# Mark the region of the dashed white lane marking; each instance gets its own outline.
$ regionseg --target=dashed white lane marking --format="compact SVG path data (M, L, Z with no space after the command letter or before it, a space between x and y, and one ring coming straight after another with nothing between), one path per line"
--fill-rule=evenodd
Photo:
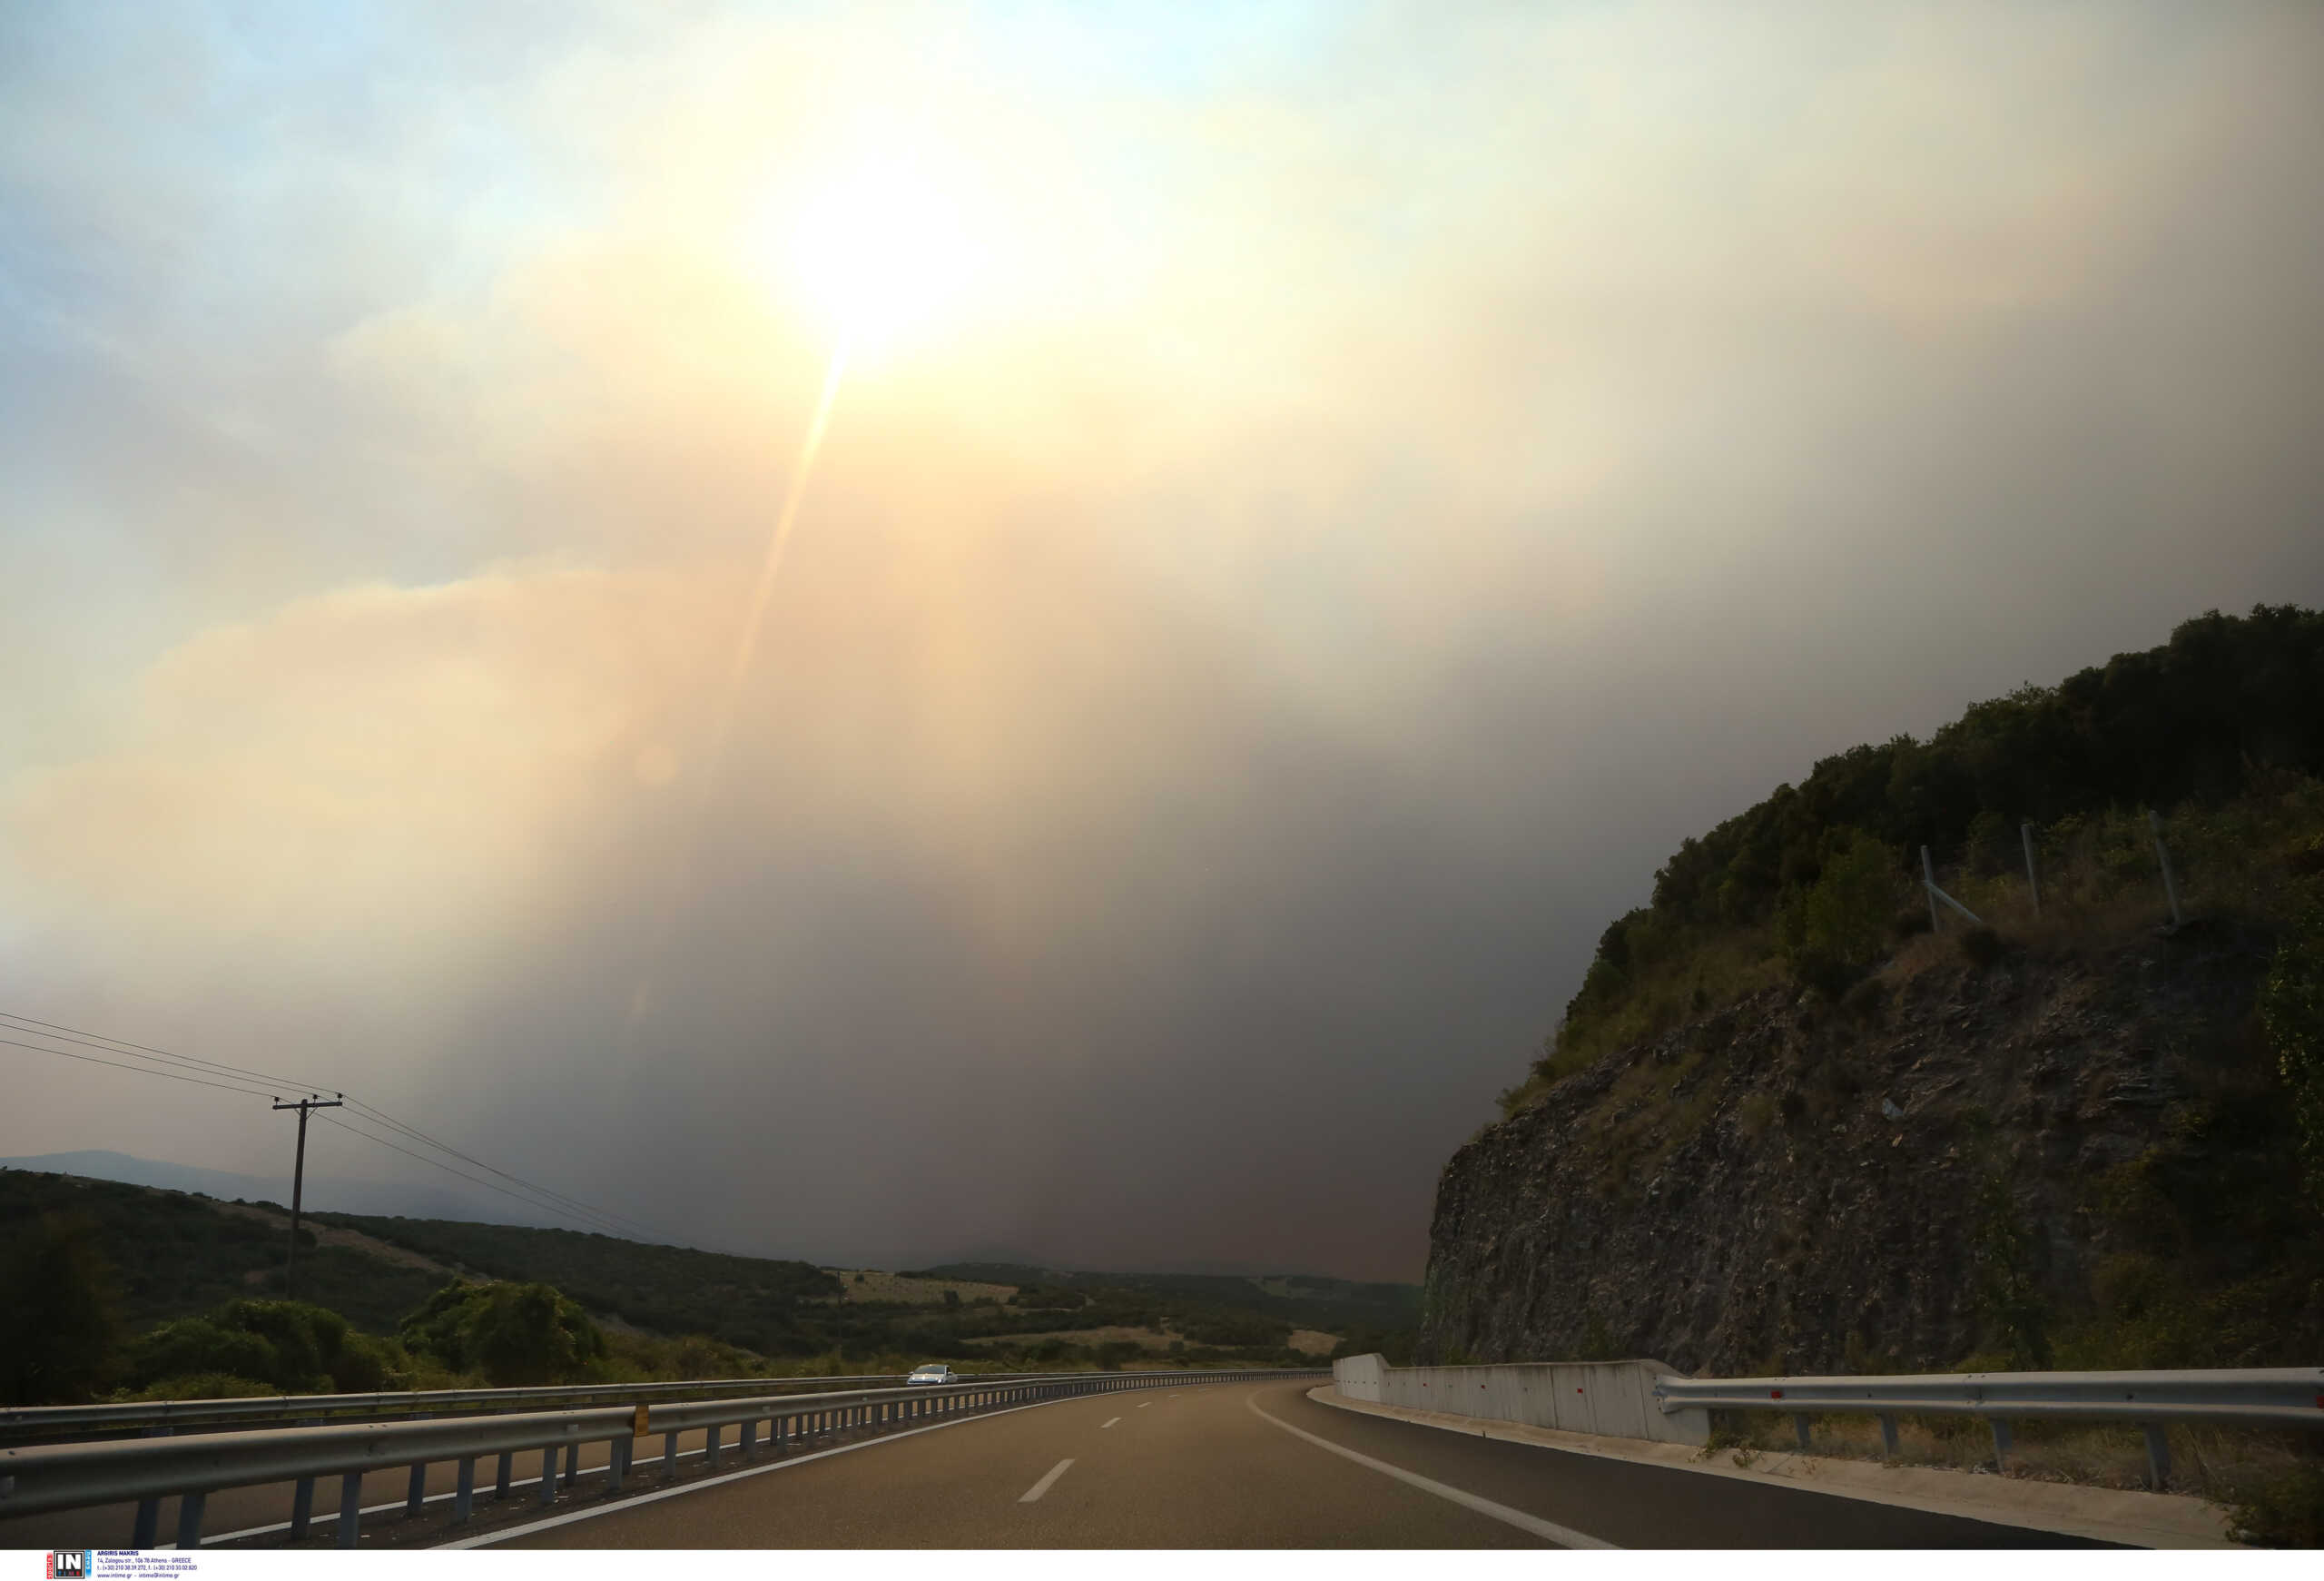
M619 1513L625 1509L778 1471L794 1468L823 1459L1019 1412L1050 1408L1069 1402L1074 1396L1008 1407L988 1412L940 1420L922 1428L904 1429L887 1436L863 1440L636 1495L475 1537L431 1546L447 1550L479 1547L576 1522ZM697 1449L681 1455L701 1454Z
M1153 1402L1141 1402L1137 1408L1147 1408Z
M1564 1547L1581 1549L1611 1549L1617 1546L1361 1454L1282 1420L1260 1408L1255 1396L1247 1396L1246 1404L1254 1413L1287 1432L1328 1451L1458 1505L1547 1539Z
M1122 1418L1116 1417L1101 1424L1101 1428L1108 1428L1118 1423Z
M1073 1459L1068 1458L1060 1461L1038 1481L1031 1488L1020 1497L1019 1503L1029 1503L1038 1501L1074 1463Z

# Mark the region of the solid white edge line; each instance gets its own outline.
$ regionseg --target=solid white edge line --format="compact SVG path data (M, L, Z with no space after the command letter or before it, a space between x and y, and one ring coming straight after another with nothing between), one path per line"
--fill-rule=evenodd
M1282 1429L1330 1452L1462 1507L1524 1530L1570 1549L1613 1549L1615 1545L1381 1461L1302 1429L1261 1409L1255 1396L1248 1396L1245 1403L1256 1415Z
M1070 1457L1059 1461L1028 1491L1020 1497L1018 1502L1027 1504L1038 1501L1075 1462Z
M1786 1487L1800 1492L2045 1534L2075 1537L2136 1548L2156 1548L2154 1529L2093 1520L2073 1520L2065 1517L2035 1518L2034 1513L1880 1489L1813 1485L1804 1480L1754 1468L1735 1468L1715 1463L1676 1462L1630 1453L1610 1444L1551 1442L1496 1434L1492 1429L1523 1426L1497 1418L1467 1418L1469 1425L1421 1420L1381 1411L1325 1393L1326 1385L1306 1396L1319 1404L1361 1416L1545 1450L1685 1473L1733 1479L1763 1487ZM2188 1551L2210 1551L2207 1547L2191 1546Z
M520 1526L430 1546L426 1552L475 1548L579 1521L616 1514L640 1506L750 1477L808 1464L825 1457L897 1442L905 1438L1030 1409L1046 1408L1090 1397L1070 1396L1057 1399L1039 1401L957 1418L736 1471L562 1514Z

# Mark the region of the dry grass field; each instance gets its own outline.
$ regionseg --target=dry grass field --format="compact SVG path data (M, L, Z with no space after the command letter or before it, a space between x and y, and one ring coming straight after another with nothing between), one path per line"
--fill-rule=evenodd
M931 1305L944 1304L947 1291L954 1292L962 1305L982 1300L1004 1303L1016 1292L1016 1286L965 1280L916 1279L875 1270L826 1269L842 1282L845 1302L893 1302Z

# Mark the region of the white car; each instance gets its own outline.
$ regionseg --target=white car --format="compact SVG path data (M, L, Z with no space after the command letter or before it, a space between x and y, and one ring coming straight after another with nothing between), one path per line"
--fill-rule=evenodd
M907 1385L949 1385L960 1380L947 1365L931 1363L916 1368L906 1378Z

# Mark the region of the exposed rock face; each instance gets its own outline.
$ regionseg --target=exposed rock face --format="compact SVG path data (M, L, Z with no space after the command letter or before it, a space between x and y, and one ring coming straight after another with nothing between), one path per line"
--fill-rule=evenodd
M1489 1127L1455 1154L1441 1177L1433 1221L1422 1359L1500 1361L1651 1355L1706 1376L1938 1369L2009 1342L2012 1301L2046 1312L2051 1328L2087 1313L2123 1253L2156 1252L2155 1231L2137 1230L2140 1193L2217 1192L2233 1186L2221 1151L2268 1125L2273 1076L2250 1012L2269 942L2215 926L2134 942L2090 963L2012 956L1984 973L1933 941L1837 1008L1774 990L1603 1061L1557 1086L1539 1106ZM2219 1280L2249 1275L2285 1251L2261 1236L2240 1245L2231 1228L2191 1250ZM2265 1137L2262 1180L2236 1189L2294 1192ZM2171 1223L2222 1221L2220 1203Z

